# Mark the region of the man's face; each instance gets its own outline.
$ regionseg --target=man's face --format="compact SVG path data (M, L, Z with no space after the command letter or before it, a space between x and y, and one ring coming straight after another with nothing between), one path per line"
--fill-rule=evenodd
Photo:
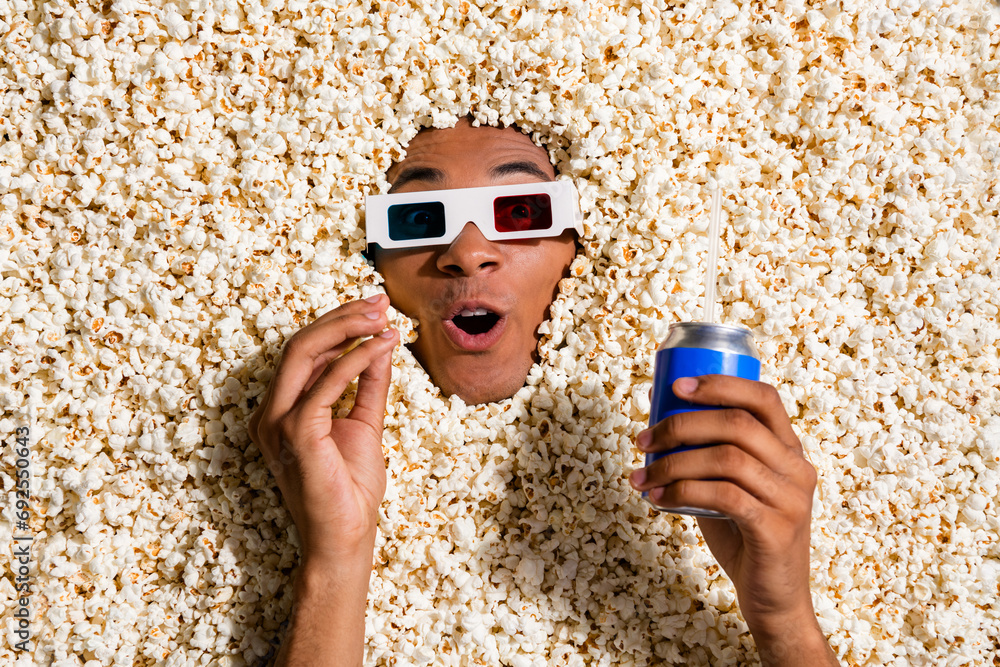
M456 394L469 404L497 401L511 396L521 388L536 356L538 326L546 319L560 279L566 275L576 251L575 234L570 230L557 237L499 242L488 241L471 221L450 245L377 251L375 260L394 308L419 321L419 337L410 349L438 387L448 395ZM408 145L406 158L387 172L395 193L551 181L555 174L546 152L514 128L473 127L463 118L455 128L421 131ZM479 307L490 312L488 316L462 317L459 312L472 313ZM493 325L485 334L480 330Z

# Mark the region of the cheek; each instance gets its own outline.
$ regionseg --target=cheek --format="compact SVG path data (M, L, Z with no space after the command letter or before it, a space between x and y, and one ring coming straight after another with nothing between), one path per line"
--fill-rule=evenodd
M547 246L540 246L524 256L517 266L518 281L522 289L522 294L529 298L537 310L546 308L552 301L555 289L559 281L565 274L575 255L575 247L571 239L568 244L553 242Z
M566 273L576 254L576 246L573 238L561 238L551 240L542 247L543 252L540 261L540 270L544 274L546 281L554 286Z
M411 316L415 303L414 296L413 283L418 273L419 261L413 257L400 256L388 258L380 257L377 264L377 269L384 279L384 287L393 306L406 314Z

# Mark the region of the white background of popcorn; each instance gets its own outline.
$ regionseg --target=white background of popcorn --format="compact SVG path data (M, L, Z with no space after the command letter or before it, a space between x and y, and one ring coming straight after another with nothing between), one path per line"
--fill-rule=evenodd
M998 336L1000 221L1000 19L991 1L595 3L376 2L353 5L313 2L18 2L0 1L0 429L5 499L0 527L0 662L21 665L256 665L277 646L290 608L297 539L271 476L244 428L289 335L338 302L378 292L379 276L363 262L362 197L386 189L383 173L421 125L447 126L470 111L487 124L517 123L549 148L562 176L578 185L587 215L585 250L562 285L526 388L503 403L474 407L441 397L407 349L397 352L385 440L390 472L369 598L366 664L739 665L757 660L730 584L702 543L694 518L651 514L624 478L641 460L632 443L646 420L653 353L669 322L700 318L709 175L716 172L727 192L720 286L723 321L752 327L769 381L776 383L820 479L813 521L813 591L821 625L844 665L996 665L1000 618ZM14 428L31 426L34 470L34 654L13 652Z

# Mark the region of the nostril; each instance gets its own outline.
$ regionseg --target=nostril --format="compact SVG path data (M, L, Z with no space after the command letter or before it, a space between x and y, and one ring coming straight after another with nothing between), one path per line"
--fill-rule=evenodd
M469 263L472 265L450 263L440 267L443 272L451 274L466 275L471 275L486 270L492 269L499 266L498 262L488 261L477 264Z

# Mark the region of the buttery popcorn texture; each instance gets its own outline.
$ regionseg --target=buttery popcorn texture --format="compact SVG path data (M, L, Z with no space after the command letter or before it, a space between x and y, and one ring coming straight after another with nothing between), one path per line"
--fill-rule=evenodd
M633 440L646 423L654 351L670 322L700 319L711 174L726 190L720 290L721 321L749 326L819 477L813 520L813 588L820 624L846 665L996 664L1000 619L1000 434L997 313L1000 306L1000 18L989 0L809 3L796 1L601 4L587 1L372 3L345 6L316 2L28 2L0 1L0 239L0 436L10 446L17 426L31 426L33 457L33 651L17 653L12 548L15 471L13 447L2 452L0 663L23 665L255 665L276 651L290 608L298 540L271 474L245 430L287 338L332 306L379 292L380 277L364 260L363 196L387 190L384 172L422 126L448 127L470 111L484 125L517 124L547 147L562 176L578 186L586 215L584 249L561 286L525 389L502 403L474 407L441 395L407 349L396 352L384 443L390 469L369 596L365 661L373 665L737 665L758 661L731 584L707 550L693 518L652 514L624 477L642 462ZM409 341L420 326L393 312Z

